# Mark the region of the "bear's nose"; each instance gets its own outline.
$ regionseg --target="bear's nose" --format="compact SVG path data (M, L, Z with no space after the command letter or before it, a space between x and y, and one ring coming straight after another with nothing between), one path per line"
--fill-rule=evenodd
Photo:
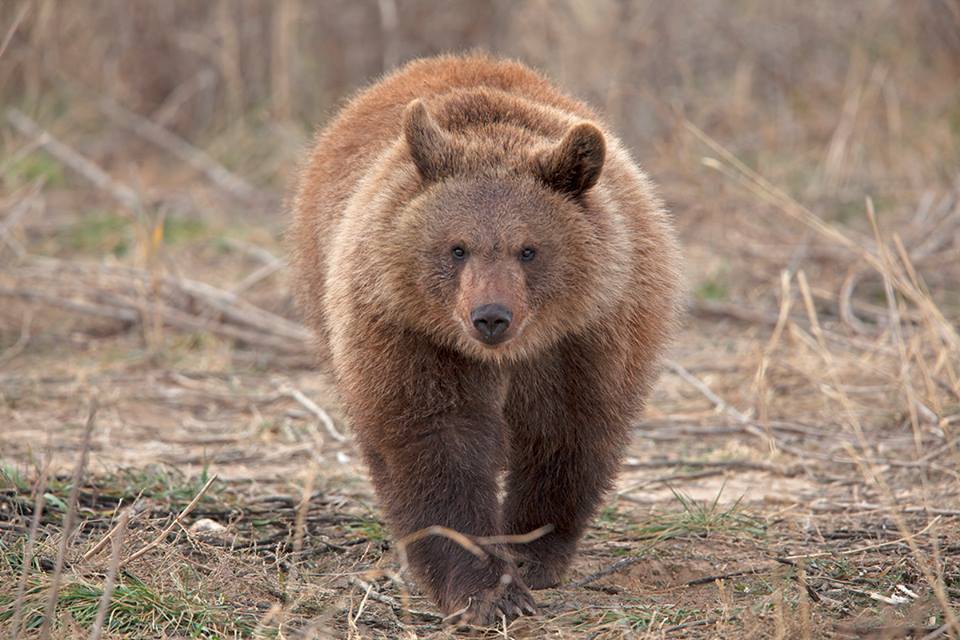
M473 324L483 341L489 344L495 344L503 338L512 319L512 315L509 309L499 304L485 304L474 309L470 315Z

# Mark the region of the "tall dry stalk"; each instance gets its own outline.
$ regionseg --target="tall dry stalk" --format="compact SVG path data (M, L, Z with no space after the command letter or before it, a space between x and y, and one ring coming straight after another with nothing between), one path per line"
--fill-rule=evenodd
M43 514L51 461L48 457L35 486L33 513L26 542L24 547L21 572L18 583L10 626L12 639L16 640L21 628L22 607L26 589L27 582L33 561L33 555L40 522Z
M123 511L120 516L119 521L112 531L111 540L111 555L110 562L95 620L89 636L90 640L100 640L112 598L116 582L116 577L119 569L124 540L129 519L133 511L131 507Z
M272 105L274 116L281 121L289 121L293 115L293 101L292 88L294 84L295 60L298 48L297 29L301 9L299 0L279 0L273 5L272 20L270 74Z
M86 422L80 452L71 479L71 487L59 545L54 569L48 589L48 595L43 615L43 621L37 636L43 640L48 640L53 627L59 595L59 589L67 553L73 533L74 523L76 516L78 495L88 460L91 439L98 407L98 399L92 398Z

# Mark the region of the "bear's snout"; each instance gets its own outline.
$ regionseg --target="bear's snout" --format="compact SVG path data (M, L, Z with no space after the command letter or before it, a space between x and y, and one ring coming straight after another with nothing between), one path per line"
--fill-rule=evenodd
M506 336L512 317L511 310L500 304L485 304L476 308L471 312L470 319L478 333L479 338L484 342L491 345L501 342Z

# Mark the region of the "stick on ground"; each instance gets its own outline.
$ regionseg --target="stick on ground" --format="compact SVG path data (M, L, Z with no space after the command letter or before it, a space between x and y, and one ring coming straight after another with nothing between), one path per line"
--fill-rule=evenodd
M125 560L120 562L118 568L122 568L131 562L141 557L160 545L171 531L176 527L182 524L183 519L195 508L209 488L217 479L217 475L212 475L191 501L177 516L156 538L139 550L130 556Z

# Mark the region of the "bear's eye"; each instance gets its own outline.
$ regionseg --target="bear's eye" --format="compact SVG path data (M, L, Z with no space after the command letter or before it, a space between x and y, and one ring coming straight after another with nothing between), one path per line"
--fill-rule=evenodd
M454 259L459 261L465 259L467 254L466 250L460 245L455 245L451 250L451 254Z
M535 258L536 254L536 250L530 247L526 247L521 250L519 257L521 261L526 262L530 262Z

